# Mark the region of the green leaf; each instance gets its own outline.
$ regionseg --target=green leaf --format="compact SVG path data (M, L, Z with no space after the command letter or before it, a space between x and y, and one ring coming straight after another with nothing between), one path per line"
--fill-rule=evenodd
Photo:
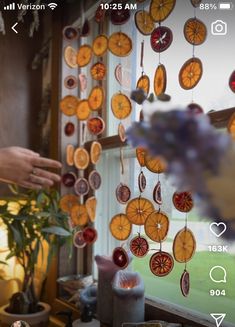
M2 261L0 261L0 264L4 265L8 265L6 262Z
M65 229L61 227L57 226L50 226L52 227L43 228L42 231L43 232L56 235L61 236L67 237L71 235L71 233Z
M14 240L18 245L21 249L23 244L20 232L12 225L14 224L9 224L9 226L13 233Z

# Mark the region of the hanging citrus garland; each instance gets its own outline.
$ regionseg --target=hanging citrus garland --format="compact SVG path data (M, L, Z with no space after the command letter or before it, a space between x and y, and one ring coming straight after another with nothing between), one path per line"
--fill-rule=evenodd
M152 0L150 4L150 16L154 22L156 22L160 25L154 29L151 33L150 41L152 49L159 54L159 62L155 72L154 79L154 92L156 96L160 96L165 93L167 82L167 77L166 70L165 66L161 62L161 52L166 51L170 46L173 40L173 34L170 28L161 25L162 21L163 21L170 15L174 8L176 1L174 0Z
M179 231L176 235L174 239L173 246L173 254L176 261L180 263L184 263L185 267L180 280L180 286L182 294L186 297L189 295L190 287L190 276L187 270L187 262L191 260L195 252L196 248L196 243L195 238L191 230L187 226L188 211L189 212L193 209L193 201L192 196L190 192L174 192L172 200L174 205L177 210L185 213L185 227Z
M205 24L200 20L196 16L196 9L200 4L201 1L196 1L190 0L194 8L194 17L187 20L184 26L184 34L185 38L192 46L192 58L191 58L185 62L180 70L179 75L179 82L181 87L186 90L192 90L192 100L187 109L196 113L202 113L203 111L202 107L196 103L194 103L193 94L193 90L199 82L202 76L203 72L203 67L202 63L200 59L195 57L195 46L199 46L205 42L207 35L207 29Z

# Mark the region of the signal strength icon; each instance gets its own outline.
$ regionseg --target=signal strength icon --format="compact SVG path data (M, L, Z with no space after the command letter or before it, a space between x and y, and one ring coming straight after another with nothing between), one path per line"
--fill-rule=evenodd
M54 10L58 5L55 3L49 3L48 6L51 10Z
M15 3L12 3L6 6L5 5L3 9L6 10L15 10Z

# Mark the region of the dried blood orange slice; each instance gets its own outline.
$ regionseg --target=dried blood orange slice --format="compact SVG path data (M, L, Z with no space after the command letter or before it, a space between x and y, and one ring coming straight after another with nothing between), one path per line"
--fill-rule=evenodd
M136 88L141 89L148 95L150 87L150 81L148 76L147 75L143 75L138 79L137 83Z
M159 277L163 277L169 274L172 270L174 266L174 260L172 256L169 253L161 251L152 255L152 256L149 263L150 269L153 274Z
M154 211L146 218L144 229L145 227L145 234L152 240L156 242L163 242L166 238L168 233L169 227L169 219L166 214L160 211Z
M196 246L196 241L194 236L191 230L185 227L179 231L176 235L174 239L173 246L173 252L175 260L180 263L185 263L189 261L193 256L195 252Z
M86 243L89 244L93 244L97 239L98 235L96 229L92 227L86 227L83 231L83 237Z
M122 241L128 239L128 238L130 235L132 229L132 225L128 219L126 215L121 213L114 216L110 222L109 228L112 235L112 236L118 240Z
M108 43L108 47L112 54L113 54L119 57L124 57L129 55L132 50L132 42L128 35L124 33L120 32L114 32L110 37Z
M96 87L93 87L89 95L88 100L89 105L91 110L95 111L100 110L104 102L104 92L103 88L99 86L94 86Z
M110 15L110 17L112 24L117 25L121 25L126 23L130 18L130 13L129 9L125 9L125 7L121 8L123 9L112 9ZM116 1L113 1L113 3L116 3Z
M159 180L154 188L153 193L153 199L158 205L162 205L161 187L161 184Z
M228 125L228 127L227 128L229 133L231 134L233 139L235 139L235 114L234 112L229 120Z
M82 196L87 195L89 191L89 185L86 179L84 178L78 178L74 186L74 190L77 195Z
M77 60L77 52L73 47L69 46L67 46L66 48L65 46L64 53L64 59L67 65L71 68L76 68L78 67Z
M113 252L112 257L114 264L116 264L119 268L124 269L128 266L129 262L129 257L127 252L121 247L116 247Z
M154 173L158 173L158 174L162 173L166 171L166 163L162 158L158 157L153 157L149 155L146 155L145 158L145 165L147 169Z
M196 7L200 7L199 6L202 1L203 0L191 0L191 4L196 8Z
M79 231L75 233L73 239L73 243L75 247L79 248L83 248L85 247L87 243L85 241L83 236L83 232L81 231Z
M154 81L154 91L156 95L157 96L158 96L165 92L166 88L167 80L166 70L164 65L160 64L157 68L155 72Z
M165 20L170 14L173 10L176 2L176 0L151 0L150 7L150 15L152 18L154 22L158 22L159 23Z
M95 165L96 164L97 164L100 158L102 151L102 147L100 143L96 141L93 141L91 145L90 153L90 157L91 163Z
M145 148L141 147L137 147L136 150L136 157L141 167L144 167L145 165L145 157L147 152Z
M66 40L70 41L74 40L78 38L78 30L72 26L68 26L64 27L63 31L63 35Z
M188 271L186 270L185 269L181 277L180 283L181 291L184 297L187 297L189 295L190 287L190 276Z
M141 33L144 35L150 35L152 32L155 26L153 21L150 15L147 11L143 10L140 10L136 12L135 17L135 24L140 33Z
M66 95L60 102L60 109L64 115L65 114L67 116L72 116L76 114L76 110L79 103L79 99L77 97L70 95Z
M74 165L74 152L75 150L73 145L72 144L68 144L66 147L66 161L67 165L72 166Z
M67 194L63 196L62 196L59 202L59 207L60 205L61 210L67 213L70 213L73 206L74 206L78 204L78 197L76 195L72 194Z
M96 80L100 81L104 79L106 75L106 67L102 62L98 62L93 65L92 66L90 70L91 76L94 80Z
M139 197L140 198L135 198L128 202L126 209L126 214L128 218L130 221L131 222L136 225L144 225L147 218L154 210L154 206L153 205L149 200L145 198Z
M76 77L72 75L70 75L66 77L64 81L64 84L67 89L73 89L77 87L78 86L78 82Z
M188 20L187 20L184 26L184 35L187 41L191 44L196 45L200 45L205 41L207 34L207 29L205 24L201 21L195 17Z
M88 120L87 123L87 127L90 133L94 135L99 135L104 132L105 127L105 123L102 118L97 116L98 117L93 117Z
M122 81L123 79L122 74L123 76L122 69L122 65L120 64L118 64L115 69L115 77L118 83L122 86Z
M197 85L201 78L202 77L203 69L202 63L200 59L195 57L186 61L182 67L179 73L179 80L180 86L184 89L188 90L193 88Z
M174 205L176 209L182 212L188 212L192 210L193 206L193 201L192 194L189 192L174 192L172 200Z
M230 77L229 82L229 86L233 93L234 92L235 94L235 72L234 70Z
M151 34L151 36L150 40L151 46L154 51L159 53L164 51L168 49L171 44L173 39L173 35L171 30L167 27L163 26L158 26L160 27L155 28Z
M130 100L125 94L121 93L117 93L113 95L111 101L111 108L113 113L116 118L120 119L124 119L128 117L131 113L132 109L132 105Z
M187 106L187 110L193 113L194 114L202 114L204 112L203 108L198 104L193 102L191 103Z
M92 56L92 49L90 45L82 45L79 49L77 55L77 63L79 67L83 67L89 64L91 60Z
M118 128L118 134L120 138L121 142L125 142L126 140L126 134L124 125L121 123L119 123Z
M84 99L85 100L81 100L78 105L76 111L76 115L79 120L84 121L82 120L87 120L89 118L90 114L90 108L88 100Z
M103 22L104 20L106 11L103 6L100 5L103 4L104 6L104 2L101 2L97 8L95 13L95 17L94 17L96 22L99 23Z
M74 153L74 163L77 169L86 169L88 167L89 161L89 154L86 149L80 147L76 149Z
M103 56L106 52L108 48L108 40L107 36L102 34L103 35L99 35L94 39L92 47L93 51L96 56Z
M96 217L96 211L97 203L97 199L93 196L91 197L90 197L86 200L85 204L87 211L89 217L91 222L94 222Z
M98 190L100 187L102 182L101 175L95 170L93 170L89 175L88 179L89 183L90 186L92 190Z
M71 219L74 226L83 226L87 224L89 219L85 205L77 204L73 206L71 210Z
M75 173L73 172L69 172L64 174L63 173L62 179L61 179L64 186L69 187L73 187L76 181L77 177Z
M64 131L65 135L69 137L73 135L75 131L75 126L72 122L68 122L68 124L67 122L64 128Z
M141 258L147 255L147 254L149 250L149 246L148 242L145 238L140 236L137 236L133 238L130 243L130 250L134 256Z
M131 192L130 188L125 184L121 183L117 186L116 191L116 197L119 203L124 204L129 201L129 200L131 196Z
M140 172L139 176L138 177L138 183L139 189L141 193L144 192L144 191L146 187L146 178L143 172Z

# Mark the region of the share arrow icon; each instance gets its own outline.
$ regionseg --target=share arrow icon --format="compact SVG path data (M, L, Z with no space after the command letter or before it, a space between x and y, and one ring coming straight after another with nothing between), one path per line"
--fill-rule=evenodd
M220 327L223 321L226 316L226 314L224 313L211 313L210 315L213 317L216 323L216 327Z

